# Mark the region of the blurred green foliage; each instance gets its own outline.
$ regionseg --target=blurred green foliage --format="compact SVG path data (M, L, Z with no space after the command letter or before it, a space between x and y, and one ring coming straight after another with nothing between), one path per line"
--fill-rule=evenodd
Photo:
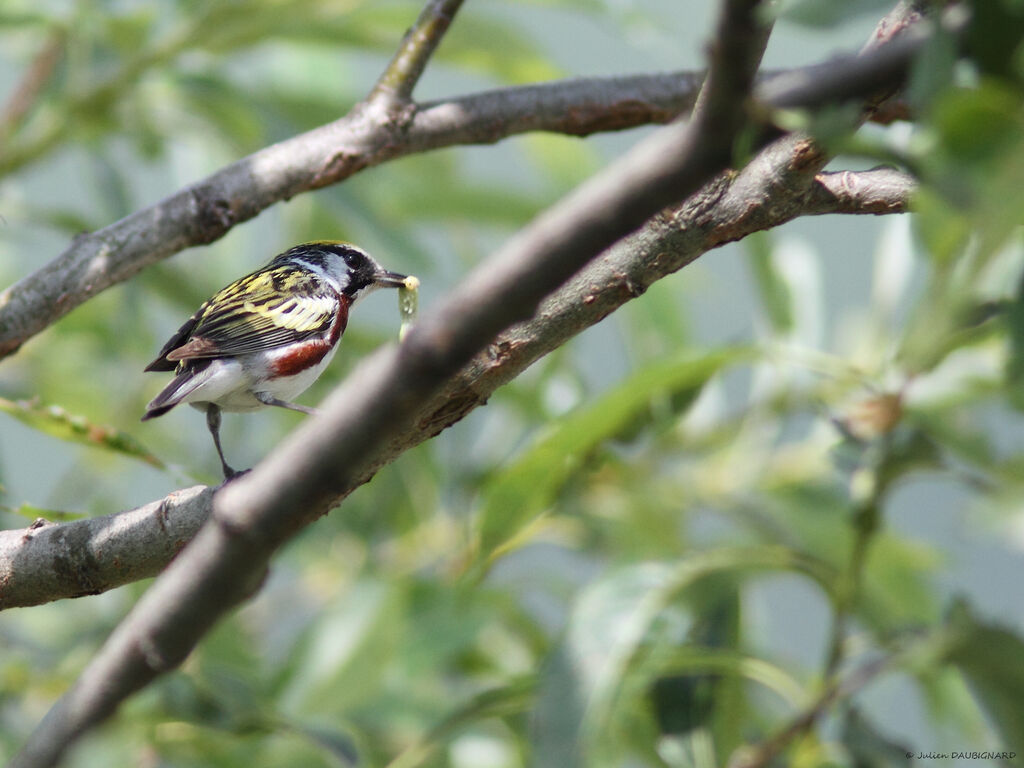
M767 739L872 659L888 658L885 677L839 699L824 727L803 729L787 748L786 765L905 765L905 751L1024 750L1023 613L1000 616L952 595L970 588L949 574L978 530L1016 564L1017 577L1002 594L1019 594L1024 443L1019 440L1024 388L1024 268L1019 187L1024 174L1024 63L1018 2L978 2L967 62L956 63L948 39L926 49L909 93L919 122L849 134L847 118L817 121L831 147L911 168L924 181L911 221L887 220L882 236L859 219L855 246L871 293L853 316L837 317L830 256L783 233L762 233L739 248L726 308L701 297L716 278L698 265L658 285L594 331L543 360L464 423L406 455L286 548L260 596L219 625L185 665L135 698L73 753L68 765L239 766L718 766L745 744ZM337 118L362 96L420 7L418 2L231 0L150 4L96 0L6 0L0 17L0 272L5 284L41 266L79 231L100 227L259 147ZM191 477L215 481L216 461L200 416L179 411L142 427L136 419L161 382L140 372L166 337L213 290L302 239L337 237L359 242L389 265L421 276L425 308L514 230L601 164L608 144L534 135L494 148L454 150L403 159L268 212L211 247L182 255L87 303L0 366L0 522L17 529L30 517L107 513L160 497ZM597 0L466 4L422 85L427 97L560 75L542 28L592 27L638 35L676 28L676 10L654 1L626 9ZM132 585L107 595L0 614L0 761L10 756L146 586ZM353 318L337 362L306 399L314 403L367 351L398 333L395 307L372 298ZM255 463L301 417L276 413L227 418L224 433L229 456ZM907 529L904 493L924 485L931 501L952 495L959 534ZM782 5L781 19L827 29L889 5L801 0ZM741 311L751 318L741 338L714 331Z

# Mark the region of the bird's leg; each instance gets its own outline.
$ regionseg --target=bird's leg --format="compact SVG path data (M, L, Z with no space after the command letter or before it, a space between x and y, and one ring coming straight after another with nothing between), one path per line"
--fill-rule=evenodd
M284 401L274 397L266 392L254 392L253 394L257 400L266 405L284 408L301 412L310 415L316 415L320 412L316 409Z
M221 411L220 407L212 403L208 403L206 411L207 419L207 425L212 436L221 462L225 480L229 480L242 473L235 470L228 465L225 459L220 440L219 431L221 424Z

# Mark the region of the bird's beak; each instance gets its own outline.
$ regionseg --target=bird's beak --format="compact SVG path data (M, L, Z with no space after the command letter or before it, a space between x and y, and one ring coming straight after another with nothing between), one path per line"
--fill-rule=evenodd
M400 288L404 286L407 276L402 274L385 270L383 270L374 275L374 283L380 286L387 287Z

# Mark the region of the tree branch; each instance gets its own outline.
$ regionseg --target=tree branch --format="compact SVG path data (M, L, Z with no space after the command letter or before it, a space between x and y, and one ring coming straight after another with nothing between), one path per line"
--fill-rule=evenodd
M728 768L765 768L793 742L809 731L815 724L836 702L848 699L893 667L895 656L884 656L865 664L852 672L845 679L832 681L813 703L770 738L756 745L737 750L728 763Z
M627 129L653 123L667 123L692 108L705 73L681 71L672 73L590 78L576 78L546 83L498 89L452 100L428 102L419 105L409 127L409 140L418 144L415 152L461 144L493 143L510 136L533 131L545 131L576 136L586 136L597 132Z
M173 492L165 498L126 512L60 524L38 521L26 529L0 531L0 609L44 603L59 597L75 597L99 593L127 583L154 576L191 540L208 515L213 496L213 488L197 486Z
M811 109L854 100L868 100L867 108L870 112L895 93L911 72L907 65L931 38L934 32L925 25L917 24L921 16L911 3L901 2L895 11L888 15L861 53L848 55L809 67L780 74L759 89L759 96L767 103L778 109L798 108ZM965 30L968 19L962 9L954 7L939 20L946 32L959 36Z
M270 556L290 536L324 512L335 497L370 468L408 422L414 421L442 385L511 324L531 318L541 301L601 251L639 227L658 210L694 192L727 164L735 136L743 124L743 105L753 81L756 59L737 62L714 56L708 78L709 106L689 124L663 128L539 217L503 249L473 272L436 310L414 326L400 347L389 347L371 356L328 398L321 416L306 421L272 456L216 494L212 518L121 623L72 688L57 702L10 765L14 768L52 765L82 733L111 714L123 699L181 662L220 616L251 592L260 580ZM725 0L717 50L732 50L730 38L752 27L758 0Z
M917 188L917 180L908 174L891 168L878 168L863 172L842 171L819 174L804 200L804 211L808 216L833 213L852 214L874 214L878 215L907 212L910 201Z
M6 145L8 139L15 133L32 110L51 78L63 54L66 41L66 36L63 30L54 30L38 54L34 57L24 75L0 110L0 146Z
M429 60L451 23L463 0L431 0L423 10L416 22L406 33L395 55L371 92L368 101L383 103L388 109L409 105L412 93Z

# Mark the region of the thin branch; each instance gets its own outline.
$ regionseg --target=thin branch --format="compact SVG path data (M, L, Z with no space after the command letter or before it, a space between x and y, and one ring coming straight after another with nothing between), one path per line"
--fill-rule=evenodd
M720 99L734 99L740 94L750 97L755 75L760 65L771 30L771 24L767 24L750 13L746 4L725 1L719 23L718 31L711 46L709 72L695 105L692 119L701 120L706 116L732 117L738 120L746 120L746 108L738 110L722 103ZM739 131L738 127L723 126L734 132Z
M372 90L368 102L380 102L390 109L410 104L413 91L430 59L464 0L431 0L423 10L414 25L406 33L396 53Z
M718 69L735 65L713 59L709 76L710 108L689 125L674 125L657 132L541 216L471 275L433 312L412 329L401 346L384 349L364 361L328 399L321 416L307 421L269 458L216 494L212 519L151 587L90 663L74 686L57 702L10 765L14 768L53 765L82 733L108 717L125 698L182 661L215 621L257 587L272 553L295 532L325 512L333 499L372 465L408 422L413 421L442 386L504 329L532 317L541 301L605 248L641 226L655 212L697 190L728 162L735 135L743 124L743 105L753 81L753 69L737 76ZM759 0L726 0L724 18L737 20L738 31L756 10ZM719 34L727 38L735 30L723 24Z
M811 109L849 101L863 101L867 95L871 109L894 94L910 74L908 64L933 37L933 31L922 24L911 26L907 18L918 18L917 12L899 9L888 17L894 22L885 27L884 36L879 30L861 53L848 55L809 67L780 74L759 88L759 98L777 109L798 108ZM955 7L940 22L947 33L958 36L965 30L968 18Z
M410 140L418 144L417 151L461 144L493 143L510 136L533 131L545 131L583 137L598 132L628 129L652 123L667 123L691 109L704 77L704 72L681 71L659 74L569 79L546 83L497 89L453 100L427 102L419 105L409 127Z
M728 768L763 768L767 766L787 748L791 743L805 734L839 701L846 700L892 668L896 658L891 655L879 658L865 664L840 681L833 681L808 708L799 714L770 738L759 744L737 750L728 764Z
M63 54L66 39L66 35L63 30L55 30L29 65L24 75L0 111L0 146L6 143L7 139L16 132L25 118L32 110L52 76Z
M188 17L185 23L172 30L165 36L151 45L135 51L118 67L106 77L102 77L80 92L68 94L58 110L32 132L20 135L23 140L5 145L0 152L0 178L5 177L48 153L72 135L82 116L106 111L149 70L173 59L199 41L204 31L217 28L218 22L210 23L216 10L216 4L208 4Z

